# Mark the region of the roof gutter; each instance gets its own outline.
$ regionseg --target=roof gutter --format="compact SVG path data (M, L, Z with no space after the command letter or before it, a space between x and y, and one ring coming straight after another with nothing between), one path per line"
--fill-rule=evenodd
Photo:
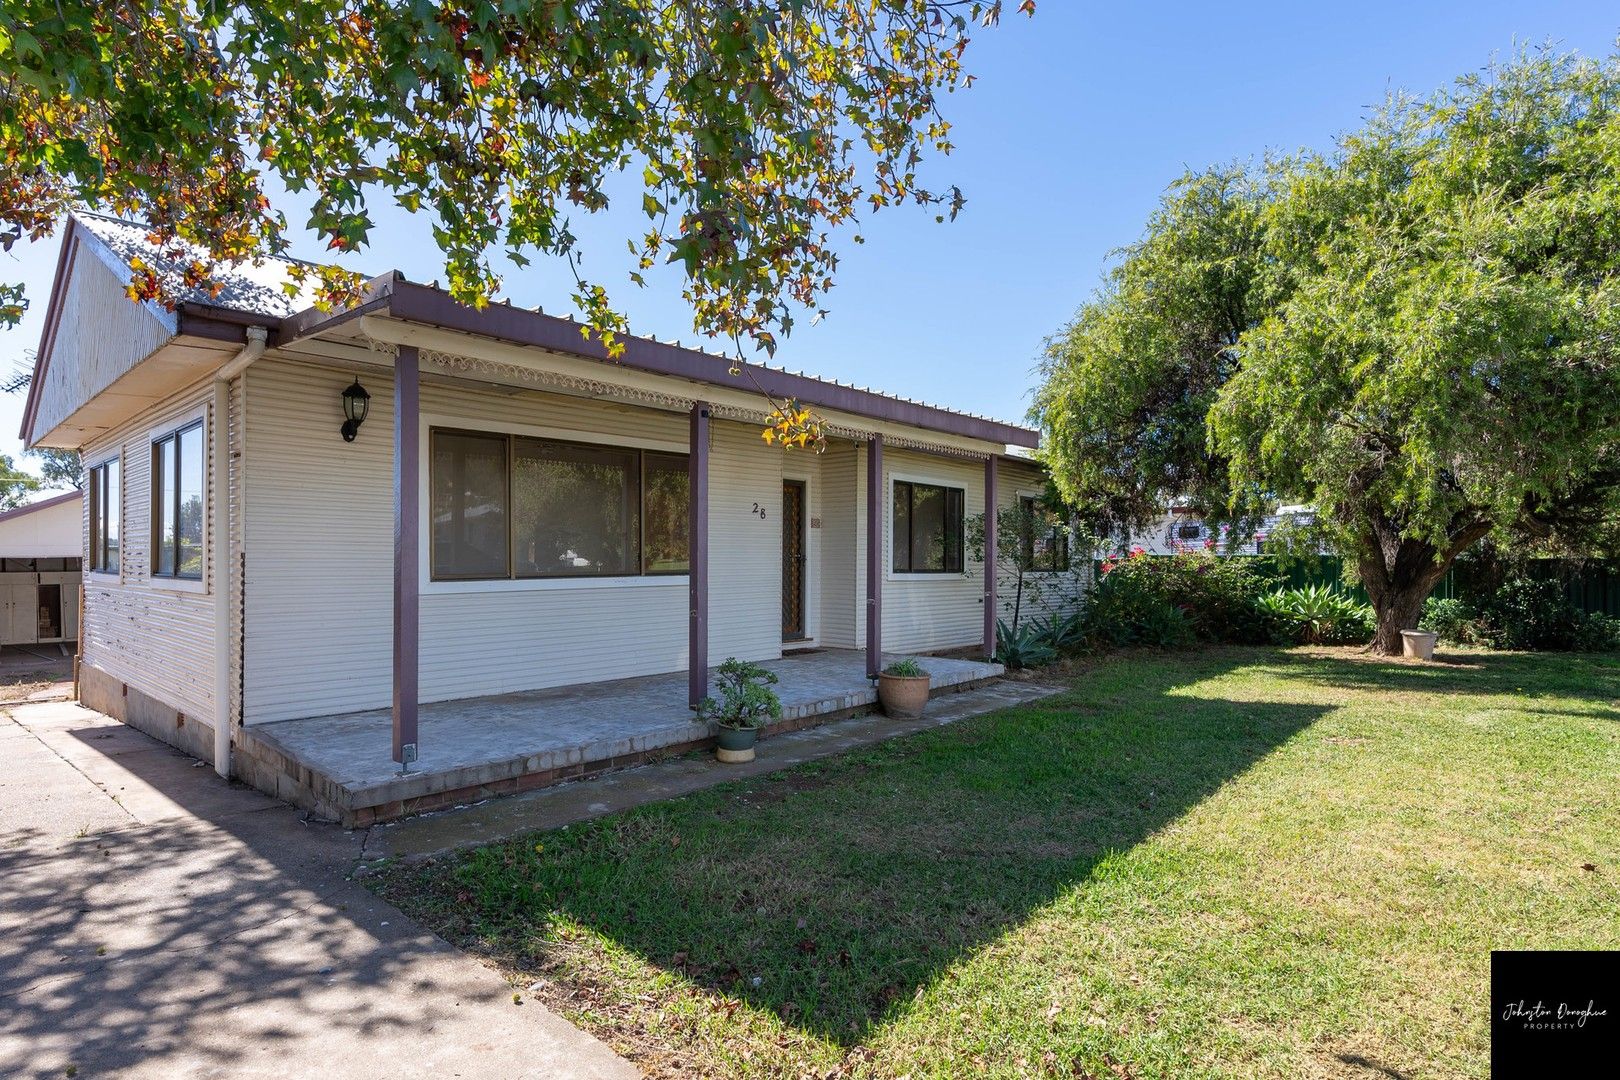
M334 314L310 309L282 320L274 341L279 347L312 336L364 314L379 314L403 321L542 349L705 384L765 393L778 400L792 399L808 405L999 444L1035 448L1040 444L1038 431L760 365L738 362L733 368L728 358L674 344L636 337L624 339L624 353L612 359L599 341L584 338L576 321L508 305L492 305L479 309L456 301L443 289L409 282L396 273L370 280L359 305Z
M255 325L245 327L246 344L234 357L219 368L213 375L212 436L211 548L214 554L213 578L215 655L214 660L214 765L220 776L228 778L232 775L230 692L231 637L229 633L233 570L236 560L230 527L230 460L229 403L230 383L264 354L270 334L265 326Z

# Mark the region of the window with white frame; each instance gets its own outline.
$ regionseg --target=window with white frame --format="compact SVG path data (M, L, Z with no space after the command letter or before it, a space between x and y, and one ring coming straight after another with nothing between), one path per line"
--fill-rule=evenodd
M152 549L151 572L154 577L201 580L203 568L203 486L204 466L203 423L200 419L152 441Z
M676 574L689 571L687 455L498 433L433 429L430 434L431 577L435 580L473 580Z
M94 572L114 574L119 572L121 494L119 459L115 457L91 467L88 471L87 496L89 507L89 569Z
M893 484L892 511L892 568L894 573L962 573L963 569L965 493L964 489L920 482L897 480Z

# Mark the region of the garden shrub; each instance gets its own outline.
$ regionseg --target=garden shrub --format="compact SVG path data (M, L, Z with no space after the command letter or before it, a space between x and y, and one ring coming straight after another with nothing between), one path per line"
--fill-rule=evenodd
M1425 603L1424 609L1419 625L1420 629L1436 633L1440 640L1453 644L1479 644L1478 630L1475 613L1471 607L1462 600L1430 597Z
M1255 644L1268 640L1268 622L1256 605L1272 584L1246 561L1200 554L1149 557L1138 548L1127 557L1104 561L1101 576L1087 608L1092 637L1115 645L1144 644L1167 648L1197 640Z
M1079 651L1088 644L1088 622L1083 610L1070 614L1055 614L1034 620L1031 625L1035 633L1056 651L1062 653Z
M1594 612L1578 612L1574 636L1573 649L1580 651L1595 652L1620 651L1620 618Z
M1584 612L1569 604L1562 586L1556 581L1510 575L1481 602L1432 598L1426 603L1420 627L1436 632L1442 639L1455 644L1478 644L1500 649L1531 650L1620 651L1620 620L1600 613Z
M1562 586L1556 581L1515 576L1510 578L1479 607L1478 618L1486 641L1498 648L1520 650L1565 650L1574 648L1579 611L1569 604Z
M1376 618L1372 607L1328 585L1310 585L1304 587L1280 590L1262 597L1258 601L1258 608L1270 621L1273 640L1285 644L1363 644L1371 639L1376 629Z

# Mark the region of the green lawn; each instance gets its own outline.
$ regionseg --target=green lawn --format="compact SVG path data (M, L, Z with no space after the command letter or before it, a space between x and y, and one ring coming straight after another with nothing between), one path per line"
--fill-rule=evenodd
M1486 989L1492 948L1620 948L1620 658L1469 653L1430 666L1375 660L1351 650L1213 650L1176 654L1122 653L1071 674L1067 693L841 758L426 865L388 870L373 880L388 899L509 973L516 988L596 1033L653 1076L1031 1076L1132 1077L1485 1076L1488 1070Z

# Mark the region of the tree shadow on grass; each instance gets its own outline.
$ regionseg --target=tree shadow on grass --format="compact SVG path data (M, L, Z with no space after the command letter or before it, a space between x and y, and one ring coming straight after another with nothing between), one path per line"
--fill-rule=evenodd
M554 922L576 922L710 990L771 1010L807 1033L847 1046L860 1041L948 968L1083 881L1109 852L1128 849L1171 822L1330 710L1315 704L1239 702L1171 693L1272 654L1221 654L1099 669L1079 694L1058 696L825 762L555 832L492 846L454 860L399 872L383 886L385 895L431 920L440 930L520 970L546 970Z
M1287 654L1283 660L1288 678L1305 679L1318 685L1361 692L1414 693L1441 697L1513 697L1520 700L1519 711L1535 713L1549 711L1536 705L1538 699L1554 698L1582 702L1581 714L1609 720L1620 720L1620 654L1480 652L1438 654L1434 662L1416 662L1376 657L1358 651L1344 650L1341 656L1316 652Z

